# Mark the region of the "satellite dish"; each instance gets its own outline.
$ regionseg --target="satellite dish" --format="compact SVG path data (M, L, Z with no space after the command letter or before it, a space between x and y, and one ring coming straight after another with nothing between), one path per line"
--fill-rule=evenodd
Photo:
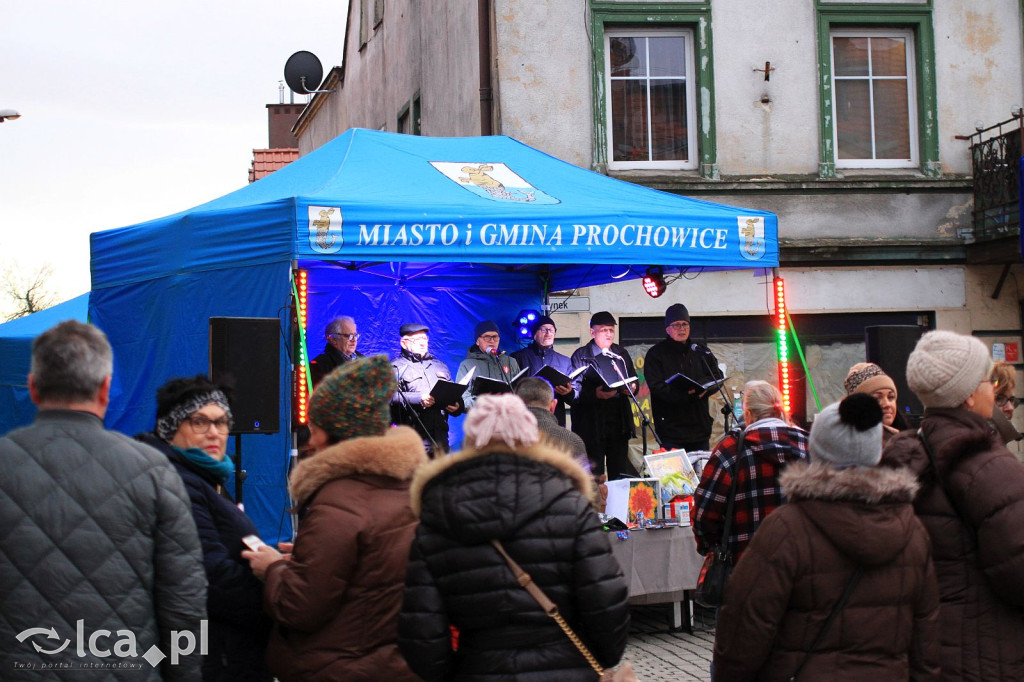
M310 94L321 92L318 88L323 78L323 69L320 61L313 53L306 51L300 51L291 55L286 62L284 69L284 74L286 82L293 91L300 94Z

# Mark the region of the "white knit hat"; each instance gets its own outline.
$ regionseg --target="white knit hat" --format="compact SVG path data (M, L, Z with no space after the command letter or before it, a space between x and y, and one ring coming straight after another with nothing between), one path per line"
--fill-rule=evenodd
M502 443L509 448L526 447L537 443L540 439L536 417L531 413L519 396L512 394L482 395L477 398L472 409L468 413L464 426L464 434L467 446L481 448L489 444Z
M944 331L932 331L922 336L908 359L906 373L908 384L925 407L941 407L954 408L963 405L966 400L991 373L992 362L985 344L975 337Z
M864 393L854 393L841 401L828 406L814 419L809 436L809 453L811 461L822 461L840 469L856 466L874 467L880 462L882 451L882 410L876 398Z

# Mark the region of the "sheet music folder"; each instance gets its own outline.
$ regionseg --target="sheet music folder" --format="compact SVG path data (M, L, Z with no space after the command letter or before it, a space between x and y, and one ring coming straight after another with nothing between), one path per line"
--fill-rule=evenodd
M493 379L488 377L478 376L473 380L471 391L473 395L494 394L509 393L513 390L510 384L513 384L525 374L528 370L524 368L507 382L502 379Z
M720 379L713 379L705 383L701 383L681 373L677 373L666 379L666 384L671 385L677 385L681 386L687 390L694 389L699 393L718 390L728 379L728 377L724 377Z
M588 366L585 365L576 369L567 375L551 366L546 365L533 375L544 379L554 386L564 386L572 383L575 378L587 370Z

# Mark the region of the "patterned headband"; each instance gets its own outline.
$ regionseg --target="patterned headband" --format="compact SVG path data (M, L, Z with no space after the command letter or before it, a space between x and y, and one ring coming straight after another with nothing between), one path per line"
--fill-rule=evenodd
M208 392L198 393L172 408L169 413L159 418L156 424L156 432L160 439L169 443L174 437L183 421L191 414L208 404L215 404L224 410L230 420L232 414L226 396L220 389Z

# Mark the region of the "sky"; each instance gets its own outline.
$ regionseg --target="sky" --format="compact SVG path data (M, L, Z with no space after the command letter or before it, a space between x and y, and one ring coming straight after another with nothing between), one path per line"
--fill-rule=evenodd
M347 0L202 0L157 3L119 0L35 0L0 0L0 109L17 109L22 118L0 124L0 267L27 273L49 264L54 270L51 287L59 302L89 291L89 234L154 219L198 205L246 185L253 149L268 147L267 104L278 103L286 58L303 49L319 56L325 74L341 61Z

